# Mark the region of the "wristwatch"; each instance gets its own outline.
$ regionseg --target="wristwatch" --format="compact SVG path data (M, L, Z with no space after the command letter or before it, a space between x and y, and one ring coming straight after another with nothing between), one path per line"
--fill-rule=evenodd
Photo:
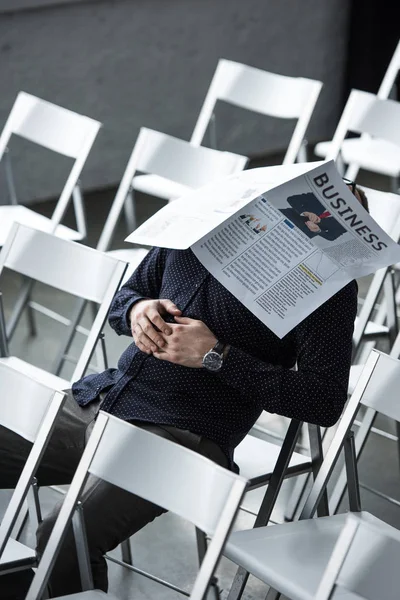
M223 354L225 346L222 342L218 341L217 342L214 347L209 350L204 356L202 362L203 366L209 371L216 372L220 370L223 364Z

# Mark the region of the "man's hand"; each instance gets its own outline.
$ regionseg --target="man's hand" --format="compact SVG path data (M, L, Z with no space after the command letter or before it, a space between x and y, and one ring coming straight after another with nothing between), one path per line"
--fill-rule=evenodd
M171 324L172 334L168 336L164 336L165 344L161 349L152 353L156 358L191 368L201 368L204 354L216 345L217 339L207 326L202 321L184 317L175 317L176 323Z
M306 221L306 225L311 232L318 233L321 231L320 227L315 223L311 221Z
M316 214L312 212L306 211L305 211L301 214L304 216L310 221L313 223L318 223L321 221L320 217Z
M179 316L181 311L171 300L165 299L160 299L156 300L142 300L134 304L129 315L132 335L135 343L139 349L147 354L151 354L165 346L165 341L166 337L172 334L172 329L171 324L166 323L162 317L163 315L170 314L174 316Z

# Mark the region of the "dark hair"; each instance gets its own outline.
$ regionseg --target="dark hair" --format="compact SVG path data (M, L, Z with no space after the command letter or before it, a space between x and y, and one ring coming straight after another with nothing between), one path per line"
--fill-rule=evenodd
M357 186L356 188L356 192L358 193L361 203L364 209L368 212L369 212L369 206L367 197L363 189Z

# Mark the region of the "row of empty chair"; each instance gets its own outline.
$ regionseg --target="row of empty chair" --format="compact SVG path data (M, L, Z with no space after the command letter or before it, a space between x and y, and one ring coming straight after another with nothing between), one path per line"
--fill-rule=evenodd
M8 364L0 363L0 379L5 395L12 394L13 402L7 402L5 397L0 404L0 423L33 442L32 450L2 521L0 529L0 572L5 573L39 565L26 600L38 600L42 597L67 526L73 521L80 563L83 592L69 597L74 599L91 600L115 596L93 589L78 501L85 482L90 473L158 504L190 521L212 538L189 597L203 600L222 554L269 585L268 600L282 593L293 600L320 600L339 597L346 600L367 599L395 600L398 592L398 568L400 532L367 513L361 511L354 443L351 427L361 404L398 420L397 386L400 382L400 361L373 350L355 390L346 408L315 481L306 499L299 521L268 527L259 527L230 533L246 487L246 479L227 471L193 452L103 413L99 416L40 563L34 551L12 539L11 534L47 443L52 426L62 406L64 394L30 378ZM343 447L345 451L349 491L350 509L354 516L339 515L313 518ZM243 587L232 586L228 599L240 598ZM281 454L290 455L291 451L283 448ZM173 473L168 467L173 461Z

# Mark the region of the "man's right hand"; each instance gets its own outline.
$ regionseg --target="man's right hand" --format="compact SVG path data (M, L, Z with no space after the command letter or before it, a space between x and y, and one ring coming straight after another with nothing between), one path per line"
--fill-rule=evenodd
M162 316L168 314L175 316L181 316L181 311L171 300L165 299L151 300L141 300L133 305L129 315L131 330L134 341L137 347L146 354L150 354L163 348L166 342L162 335L170 335L172 330L168 323L165 322Z

